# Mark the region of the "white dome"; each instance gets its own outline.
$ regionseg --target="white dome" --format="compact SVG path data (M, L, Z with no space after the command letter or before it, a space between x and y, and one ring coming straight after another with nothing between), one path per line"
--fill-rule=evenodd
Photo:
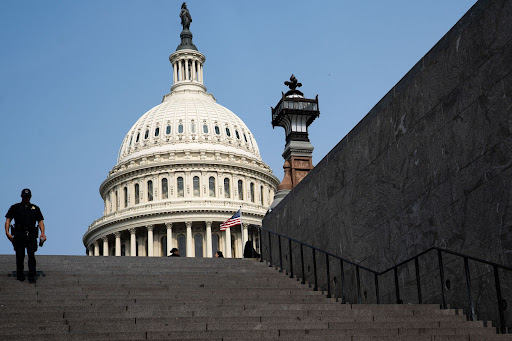
M200 150L211 151L219 151L225 153L232 153L261 161L257 144L251 132L240 118L228 109L216 103L215 98L210 94L200 91L183 91L171 93L165 96L163 102L145 113L131 128L124 139L119 152L118 165L132 159L147 155L158 153L178 152L186 150L192 152Z

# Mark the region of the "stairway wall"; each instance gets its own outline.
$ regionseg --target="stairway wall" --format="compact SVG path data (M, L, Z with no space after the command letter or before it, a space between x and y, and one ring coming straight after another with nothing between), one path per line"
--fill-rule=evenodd
M263 221L264 227L306 242L377 270L383 270L434 245L503 264L512 264L512 79L512 1L498 0L481 0L403 77L362 120L310 173ZM483 312L495 296L492 269L471 265L477 309ZM462 265L456 259L446 259L451 289L446 289L454 302L464 305L468 294L455 289L465 287ZM436 260L432 263L421 264L423 274L436 283L424 288L431 300L439 300L434 285L440 288ZM406 267L399 272L400 283L408 300L415 300L414 268ZM512 304L512 278L503 275L502 281L504 294ZM392 285L382 284L382 294L393 301L394 294ZM371 278L366 281L367 292L374 292Z

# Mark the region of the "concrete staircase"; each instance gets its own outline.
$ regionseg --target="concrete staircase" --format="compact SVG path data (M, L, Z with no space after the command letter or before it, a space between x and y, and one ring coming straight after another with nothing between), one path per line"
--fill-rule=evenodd
M8 276L15 268L15 256L1 255L0 260L0 340L252 340L503 340L512 340L512 335L496 335L494 327L484 327L482 322L467 322L465 316L452 309L442 310L436 305L361 305L341 304L276 271L265 264L251 260L229 259L47 256L37 256L38 268L46 274L33 285Z

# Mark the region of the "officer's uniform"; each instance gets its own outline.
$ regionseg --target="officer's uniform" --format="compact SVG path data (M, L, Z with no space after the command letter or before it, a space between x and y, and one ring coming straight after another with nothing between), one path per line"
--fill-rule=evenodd
M36 264L35 253L38 247L37 241L38 235L38 228L36 227L36 223L44 219L39 207L31 203L27 204L21 202L11 206L5 217L7 218L14 219L15 225L13 229L13 241L12 241L16 255L16 261L18 278L23 277L25 251L25 247L27 249L29 273L29 279L34 279L36 274Z

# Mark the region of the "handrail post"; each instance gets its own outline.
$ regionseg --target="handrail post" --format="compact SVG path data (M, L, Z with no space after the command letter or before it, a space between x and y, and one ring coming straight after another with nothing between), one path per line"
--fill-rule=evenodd
M259 247L260 258L260 262L263 262L263 258L262 245L262 230L260 226L259 229L259 243L258 247Z
M374 273L375 286L376 294L376 298L377 304L380 304L379 289L378 277L377 273Z
M501 334L505 334L506 333L506 329L504 313L504 309L501 291L501 290L498 267L495 265L493 265L494 274L496 291L498 303L500 321L500 325L499 329Z
M327 283L327 298L331 298L330 278L329 258L329 256L327 252L326 255L326 265Z
M394 270L394 276L395 286L396 302L397 304L401 304L400 295L399 287L398 274L397 267L395 267Z
M302 279L301 284L305 284L305 278L304 261L303 249L303 245L301 242L300 244L301 261Z
M268 231L269 243L269 267L270 267L274 266L272 264L272 252L271 239L271 235L270 231Z
M346 303L345 292L345 281L344 270L343 261L344 260L340 259L340 265L341 289L341 299L342 297L341 303L344 304Z
M474 304L472 299L471 290L471 283L469 266L468 259L467 257L464 257L464 269L466 280L466 284L467 288L468 298L470 309L470 315L471 321L476 321L475 311Z
M282 256L281 239L281 235L278 235L278 241L279 251L280 267L279 272L283 273L283 267Z
M418 298L419 304L422 304L422 297L421 286L420 277L419 264L418 257L417 257L413 260L415 260L415 265L416 279Z
M293 278L294 276L293 270L292 253L292 243L291 239L287 239L289 240L289 251L290 273L290 278Z
M318 291L317 273L316 260L316 255L314 247L313 250L313 259L314 277L314 291Z
M360 275L359 266L356 266L356 279L357 287L358 303L361 304L362 302L361 292L360 279Z
M440 276L441 287L442 299L442 308L445 309L447 308L445 296L444 284L445 286L444 271L443 266L442 255L441 250L438 249L438 257Z

